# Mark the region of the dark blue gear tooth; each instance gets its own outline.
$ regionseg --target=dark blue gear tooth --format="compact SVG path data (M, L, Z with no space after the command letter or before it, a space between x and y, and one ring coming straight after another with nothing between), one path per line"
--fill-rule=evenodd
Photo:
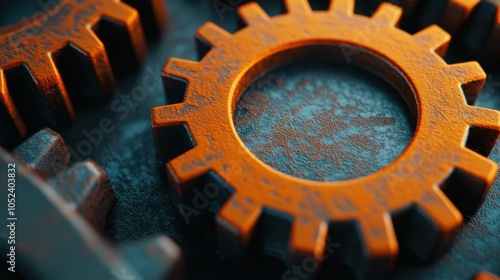
M95 162L87 160L81 163L78 163L62 171L50 179L50 181L59 194L68 201L74 203L80 214L97 229L103 229L104 227L107 214L113 205L115 200L114 193L107 175Z
M36 133L13 150L13 154L18 157L30 167L38 171L42 175L47 176L51 176L67 167L70 161L70 155L62 137L51 129L46 128Z
M0 165L7 168L8 164L15 164L15 197L16 201L15 214L16 238L22 246L16 246L16 267L30 267L30 270L22 270L23 277L36 277L42 279L150 279L154 280L167 279L184 279L181 251L173 241L165 236L156 237L132 246L122 247L112 244L98 232L104 227L106 217L114 202L115 198L108 176L95 162L87 161L68 167L67 150L60 135L47 129L36 134L16 149L14 155L0 147ZM8 187L0 188L0 199L6 201L9 193ZM0 242L0 250L8 252L11 245L6 242ZM1 182L8 182L8 172L0 172ZM0 216L5 222L9 216L7 211L2 211ZM60 160L56 163L51 165L50 160ZM43 168L37 171L32 167ZM20 158L27 159L27 164Z

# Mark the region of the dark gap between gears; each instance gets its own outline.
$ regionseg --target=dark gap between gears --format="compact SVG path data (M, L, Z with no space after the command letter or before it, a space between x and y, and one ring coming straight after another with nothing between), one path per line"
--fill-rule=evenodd
M133 48L132 40L129 35L126 26L111 19L103 16L92 28L95 33L99 38L105 47L106 53L109 59L113 72L116 76L121 77L132 74L140 65L140 62L135 59L129 59L137 57Z
M53 53L52 57L69 95L74 106L82 106L82 104L91 103L102 99L103 95L99 88L99 83L98 78L93 70L92 64L88 57L75 46L70 43L63 48Z
M23 119L26 123L31 125L27 127L28 133L30 134L40 127L49 126L56 126L56 122L49 106L37 86L26 65L23 64L5 71L6 84L15 105Z

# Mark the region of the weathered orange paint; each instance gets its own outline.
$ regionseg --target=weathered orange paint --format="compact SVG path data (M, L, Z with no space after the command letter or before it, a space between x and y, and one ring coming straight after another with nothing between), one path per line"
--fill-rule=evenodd
M496 8L496 14L494 19L492 23L492 27L490 31L489 36L487 40L484 48L484 52L481 58L484 62L486 66L497 70L500 66L500 46L499 48L500 40L500 0L485 0Z
M39 13L25 21L1 28L0 33L0 116L2 120L0 124L1 139L5 142L17 141L28 133L31 125L21 116L18 108L19 104L15 104L6 84L5 71L25 64L43 97L47 112L42 116L47 119L47 125L54 126L65 124L74 117L74 108L55 62L53 54L67 45L71 44L87 56L98 80L99 88L95 90L101 92L105 95L111 95L114 89L115 79L104 45L92 29L103 17L123 25L128 32L135 55L129 59L140 61L146 56L146 45L138 11L118 0L93 0L89 1L75 0L64 0L46 12ZM160 6L155 16L160 21L164 2L154 0L152 5Z
M473 280L500 280L500 277L499 277L495 275L485 271L480 271L482 272L477 273L474 278Z
M446 5L440 24L443 28L445 30L453 36L454 36L458 33L460 29L468 19L475 7L481 0L449 0Z
M500 130L500 115L497 111L471 106L487 77L477 62L471 62L449 65L442 59L451 36L436 26L431 26L413 35L396 28L402 12L399 7L383 3L371 18L353 14L354 0L334 0L328 11L312 12L306 0L286 0L288 13L271 18L256 4L243 5L237 13L248 26L232 34L210 23L203 25L196 33L198 40L211 48L198 63L171 57L165 66L163 75L167 79L185 80L187 85L182 102L154 108L151 113L156 144L160 155L173 148L168 144L171 134L165 132L171 126L186 125L196 146L175 158L165 158L168 175L181 194L189 192L195 180L211 170L234 189L234 193L218 213L219 247L222 254L229 259L240 261L249 245L264 207L293 217L288 246L288 255L295 261L311 256L320 261L324 253L328 230L328 222L356 221L362 240L363 252L355 257L356 273L362 277L386 275L400 250L390 214L415 206L427 217L424 224L433 230L430 238L409 245L414 252L425 259L440 255L450 246L463 220L462 215L439 187L457 168L474 178L471 188L485 184L484 193L496 178L497 164L464 146L470 126L494 131L484 135L486 154L498 137ZM407 148L394 162L377 172L361 178L338 182L320 182L304 180L277 171L264 163L247 149L235 130L233 116L237 101L247 86L264 73L294 59L319 58L328 60L348 62L378 74L398 89L407 102L415 120L415 134ZM167 94L173 89L166 85ZM412 223L409 231L416 229Z

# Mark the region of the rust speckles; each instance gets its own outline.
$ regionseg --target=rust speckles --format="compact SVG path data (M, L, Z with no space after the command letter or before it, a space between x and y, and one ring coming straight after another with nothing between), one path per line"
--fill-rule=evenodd
M112 94L114 86L114 77L106 51L105 46L106 40L101 42L91 27L105 17L112 15L112 19L126 30L126 35L130 41L132 52L126 59L139 63L144 56L146 47L144 35L136 11L127 5L119 1L99 0L89 1L63 1L29 19L25 19L20 23L4 34L0 34L0 44L3 51L0 55L0 66L1 70L19 69L22 63L30 70L35 90L31 91L16 88L13 92L2 92L0 95L9 94L14 96L14 102L8 103L2 101L2 105L8 108L5 121L0 122L0 129L2 133L1 144L10 144L18 142L29 133L38 130L43 126L58 127L68 123L74 116L73 102L79 102L82 96L98 94L104 96L108 96ZM74 79L78 81L78 77L69 78L60 72L60 62L65 59L66 51L62 51L69 45L88 58L90 71L95 71L97 88L81 89L77 86L69 85L64 82ZM14 87L19 77L8 78L6 82ZM41 100L40 105L36 106L29 104L34 98ZM39 115L44 116L42 120L36 119Z
M447 66L439 54L444 54L447 37L442 32L431 29L413 36L395 28L398 17L398 9L385 3L381 11L390 11L389 16L377 13L378 23L370 18L352 15L353 0L332 0L335 13L308 11L307 1L285 0L290 13L273 18L246 16L245 19L258 18L258 25L252 22L207 52L201 61L183 64L187 70L197 72L185 78L199 85L204 82L203 90L218 94L211 102L193 110L196 116L186 120L194 139L210 138L210 143L199 144L180 156L188 164L194 160L204 159L211 167L179 176L175 169L168 170L179 192L185 191L185 185L212 170L236 192L218 213L217 220L220 231L220 253L238 262L253 237L264 208L290 216L293 222L285 257L297 258L323 256L328 222L357 222L361 235L361 250L353 254L358 279L376 274L385 279L398 253L398 243L389 214L416 204L430 218L420 221L430 228L429 238L418 244L428 249L421 254L423 258L438 257L438 248L449 248L463 217L436 186L456 167L489 186L495 176L493 165L483 157L464 148L464 131L456 129L468 126L471 117L461 116L461 111L478 109L468 105L457 82L468 85L466 96L473 97L485 75L475 64L462 64ZM323 79L316 76L301 77L300 69L289 67L284 78L266 71L293 61L297 58L344 61L377 73L400 91L411 109L417 125L414 132L410 131L411 121L405 111L392 114L399 107L374 97L372 88L363 88L363 81L350 86L348 70L336 64L338 79ZM166 148L172 123L164 120L153 109L152 120L156 143L161 153ZM500 125L485 118L474 118L475 124L484 124L493 131L500 132ZM178 106L187 106L197 93L188 87L185 101ZM388 113L374 114L369 106L385 107ZM438 203L425 203L420 200L427 193ZM203 158L214 150L219 158L215 161ZM261 247L277 246L263 236ZM235 201L244 206L244 212L231 206ZM346 44L354 51L347 54L341 48ZM326 41L339 43L320 45L311 42ZM398 143L410 143L395 149L391 142ZM367 29L376 32L377 36L366 36ZM243 93L249 84L253 95ZM233 172L232 165L238 166L243 172ZM177 68L180 77L189 72ZM488 140L496 140L499 134L491 134ZM457 152L462 161L453 162ZM409 224L408 232L419 225ZM261 66L257 70L248 68L253 65ZM410 248L420 254L422 248ZM367 104L362 99L377 100ZM271 38L260 42L255 38ZM280 86L280 91L268 90ZM252 199L250 206L245 199ZM346 173L350 177L338 177Z

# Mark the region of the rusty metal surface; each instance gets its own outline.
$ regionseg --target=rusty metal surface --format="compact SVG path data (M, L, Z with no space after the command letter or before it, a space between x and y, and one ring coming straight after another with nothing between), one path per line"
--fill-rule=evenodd
M159 43L153 46L147 63L135 77L121 82L118 93L110 102L82 112L82 118L88 121L78 121L63 134L75 151L75 158L93 158L108 172L117 194L117 202L111 212L107 233L120 243L127 244L160 233L166 233L177 241L186 253L189 279L280 279L289 268L273 258L265 257L256 258L246 265L238 268L223 261L217 256L212 215L203 215L186 226L185 221L171 205L171 197L155 164L155 154L149 124L143 121L148 117L150 108L164 104L164 93L159 81L150 79L160 73L164 61L169 57L180 57L193 60L197 59L196 51L192 36L197 28L207 21L213 21L228 30L235 31L237 22L235 12L230 9L219 13L214 9L212 1L169 1L170 14L183 16L171 17L168 29ZM395 273L394 279L471 279L478 270L484 269L499 274L498 254L500 250L498 236L499 198L498 183L494 184L481 209L460 229L455 243L450 252L439 260L429 264L424 264L405 258L399 261ZM83 141L89 141L83 132L99 128L98 123L103 118L110 118L114 125L113 134L104 134L102 141L88 153L78 153L77 146ZM489 76L476 105L498 109L500 105L498 82L500 78L494 74ZM128 105L124 99L131 96L132 90L138 85L144 85L147 80L147 98L133 101L134 107ZM259 1L270 15L279 14L282 9L280 1ZM380 127L390 133L397 134L401 127L389 124ZM500 161L500 151L497 146L490 157L496 162ZM297 77L297 81L290 81L291 84L308 83L309 79ZM375 112L387 114L388 108L373 106ZM382 135L374 140L380 145L386 141L386 137ZM389 95L383 95L386 102L397 104ZM387 157L397 157L398 153L389 150ZM321 75L321 69L311 70L314 75ZM303 171L309 169L306 161L301 167ZM377 158L373 158L374 165L381 166ZM113 110L113 101L118 106L121 110ZM357 91L346 88L345 90L354 95ZM406 128L406 136L412 133L411 128ZM207 213L209 209L200 209L200 214ZM401 148L406 144L406 140L399 144ZM280 162L274 162L272 166L279 166Z
M472 59L479 60L483 66L489 70L498 70L500 59L500 51L498 47L498 42L500 39L500 1L496 0L440 0L436 1L422 0L392 0L387 2L395 3L404 9L401 25L401 28L412 33L432 24L437 24L454 37L453 38L452 45L457 52L462 52L464 56ZM383 1L379 0L369 0L368 10L373 9Z
M461 34L460 43L468 53L473 55L473 57L479 60L484 66L498 70L500 63L500 48L497 46L500 39L500 1L496 0L485 0L477 4L471 14L465 27ZM483 32L479 32L479 30L484 30Z
M35 134L25 141L13 151L13 155L20 159L21 162L33 170L32 172L41 177L51 184L56 192L65 199L74 203L76 208L83 217L97 229L101 230L104 228L106 216L115 202L114 193L106 173L95 162L88 160L70 166L70 155L61 136L55 132L49 129L44 129Z
M413 127L411 118L404 101L393 88L377 77L359 68L338 64L315 62L299 62L289 66L273 71L250 86L243 94L236 107L234 121L238 134L250 151L267 164L282 172L302 178L317 181L337 181L358 178L375 172L392 162L407 146L413 136ZM385 141L377 141L378 135L384 135ZM384 109L376 112L374 107Z
M0 125L0 143L4 145L12 145L28 135L45 126L59 128L69 122L74 116L74 107L83 100L97 100L104 96L108 96L113 93L115 82L115 73L136 67L144 58L146 54L145 38L138 11L118 1L99 0L85 1L79 0L75 1L61 0L42 5L43 10L34 14L32 17L4 27L0 31L0 47L2 51L0 55L0 115L3 120ZM155 32L154 28L164 23L163 16L164 10L163 1L143 1L139 6L137 1L129 1L125 3L136 4L141 11L150 36ZM159 6L154 9L154 14L152 4Z
M236 30L235 0L226 10L215 10L213 0L168 0L171 17L168 23L168 28L150 49L149 56L139 72L118 82L118 89L108 102L95 104L91 107L85 107L78 111L79 116L71 126L61 131L71 150L73 161L81 161L86 158L92 158L107 171L116 195L116 202L110 213L106 227L106 235L124 246L161 234L166 234L179 243L186 255L189 279L282 279L283 274L292 269L273 258L261 257L252 260L243 267L236 267L222 260L216 253L213 218L210 214L194 219L186 227L184 218L179 216L171 201L174 196L168 193L166 184L157 168L155 150L148 121L150 108L165 104L163 90L158 79L165 60L170 57L180 57L193 60L197 58L192 36L197 28L207 21L212 21L231 31ZM500 201L499 183L495 182L481 209L459 230L456 240L449 253L431 264L424 264L402 257L396 266L394 279L471 279L478 270L487 270L500 275L498 256L500 249L499 233ZM385 86L375 87L369 75L359 74L361 78L347 74L344 80L355 79L357 87L346 86L341 94L354 95L365 89L374 90L381 94L369 93L363 103L376 105L380 102L388 106L372 106L372 114L386 116L390 119L404 115L405 108L401 108L400 100L387 93ZM384 158L372 157L373 165L361 162L374 171L399 155L399 151L405 147L412 134L412 128L407 126L406 121L399 120L394 122L382 122L373 127L359 125L359 135L366 130L379 129L385 131L371 143L377 147L389 147L386 135L399 135L403 126L406 127L400 141L394 141L395 149L387 148ZM328 79L333 70L323 64L318 67L314 65L309 68L310 74L291 76L286 68L270 74L281 76L288 87L309 83L312 76L317 76L326 86L345 82L341 78ZM476 105L496 109L500 108L499 76L492 74L488 78ZM258 1L270 15L276 15L282 11L281 1ZM252 108L251 96L263 95L251 88L245 101L238 104L239 108ZM298 176L308 173L310 161L304 161L294 168ZM280 157L270 158L268 164L278 169L283 165ZM104 118L111 120L113 129L102 131L101 122ZM144 89L146 97L137 99L132 96L138 86ZM497 145L489 157L496 162L500 162L500 151ZM263 92L271 92L273 86L258 80ZM242 125L259 127L261 119L257 119ZM345 111L349 112L349 103L341 98L340 106L345 106ZM89 132L101 131L102 139L97 132L93 134L95 142L89 141ZM327 7L320 1L311 1L314 7ZM209 212L212 205L206 209L199 209L200 215ZM362 10L361 4L356 4L356 10L370 11L370 7ZM346 147L353 146L348 138L344 142ZM339 172L338 177L348 177L352 175ZM340 152L348 156L350 150ZM322 178L320 173L311 177ZM453 57L453 61L462 59ZM378 97L379 102L371 97ZM253 144L246 142L249 147Z
M474 278L474 280L499 280L500 278L498 277L497 276L485 271L480 271Z
M93 162L89 160L67 167L68 161L62 162L58 160L50 161L51 157L69 159L69 153L61 137L53 131L46 129L37 133L16 149L13 156L3 149L0 150L1 165L16 164L16 217L20 217L15 222L17 248L15 257L18 276L24 279L126 279L131 276L135 279L183 279L183 270L181 252L174 242L165 236L161 236L141 242L132 246L120 247L110 242L100 233L104 227L106 217L115 200L113 191L105 172ZM10 252L8 242L0 242L2 252ZM2 187L0 197L6 200L9 193L7 189ZM12 279L12 275L2 270L3 279ZM1 180L7 182L7 173L2 173ZM2 211L2 218L7 221L7 211ZM32 147L38 147L36 155L32 153ZM58 170L49 175L48 170ZM45 169L38 171L43 165Z
M388 1L374 0L370 0L370 7L374 8L383 2L390 2L399 5L404 9L401 26L412 33L424 28L432 24L438 24L451 35L455 36L459 33L468 20L471 14L480 0L437 0L432 1L426 0L394 0Z
M450 37L440 28L431 26L411 36L396 28L402 13L401 9L389 4L382 4L370 18L353 15L354 0L334 0L328 11L313 13L307 1L289 0L285 2L288 14L271 18L256 4L248 4L237 9L244 27L232 34L211 23L205 24L196 31L200 62L170 58L162 72L169 105L152 108L152 124L159 160L166 163L167 174L180 196L189 200L200 191L210 198L226 200L216 216L219 252L230 261L240 263L246 259L250 250L267 253L297 266L311 258L318 267L330 254L328 245L330 238L339 244L359 244L347 249L340 249L333 261L351 267L353 274L360 278L387 278L400 250L408 249L422 260L431 260L444 254L450 247L463 219L461 214L472 215L483 200L498 171L497 164L484 158L490 153L500 133L500 114L493 110L471 107L487 77L477 62L446 65L439 55L444 56ZM416 126L414 135L405 151L381 170L363 177L339 182L312 182L290 170L291 176L278 172L258 159L242 142L233 124L234 109L244 89L264 73L296 58L344 61L376 73L398 90L406 101ZM289 119L274 122L281 127L268 128L274 137L289 141L294 133L286 127L305 130L299 137L314 146L316 140L324 142L326 135L308 134L309 125L293 122L305 116L319 121L325 134L331 135L343 129L326 125L315 115L332 116L320 111L312 111L315 104L309 101L306 108L289 110ZM300 144L287 142L283 144L293 157L310 156L306 151L292 149ZM322 153L326 157L342 162L338 149L330 148L332 154ZM278 146L272 138L266 138L270 146L261 145L268 153ZM339 109L334 98L329 108L334 111ZM319 270L313 269L311 276L320 274ZM366 36L365 28L370 28L371 34ZM287 163L293 166L294 160L287 159ZM346 164L356 165L355 160ZM328 176L337 170L329 170Z

